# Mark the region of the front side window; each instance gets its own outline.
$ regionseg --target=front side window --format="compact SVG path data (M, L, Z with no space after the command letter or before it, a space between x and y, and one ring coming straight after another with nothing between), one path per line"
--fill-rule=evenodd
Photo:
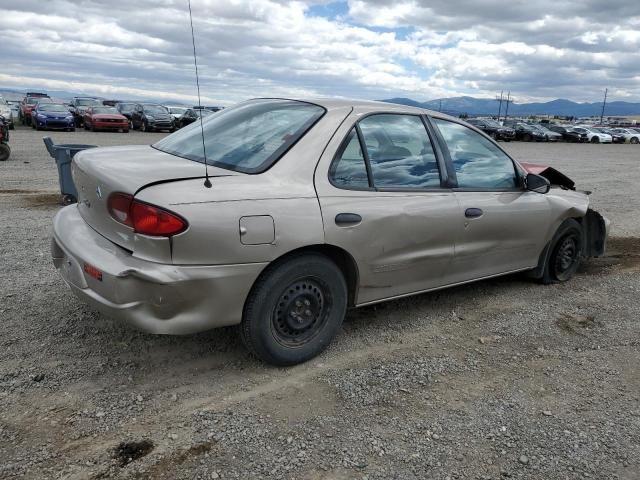
M440 176L436 158L432 145L422 119L418 116L412 115L386 114L377 114L365 118L359 123L369 160L375 188L410 188L419 189L440 187Z
M459 188L502 190L518 188L518 179L513 161L492 142L488 139L467 127L447 120L433 119L435 124L443 137L455 169Z
M203 122L207 161L208 164L245 173L259 173L270 167L324 115L324 108L309 103L290 100L263 99L251 101L223 110L216 114L208 116ZM204 164L204 154L200 126L200 122L195 122L190 125L163 139L153 146L159 150Z

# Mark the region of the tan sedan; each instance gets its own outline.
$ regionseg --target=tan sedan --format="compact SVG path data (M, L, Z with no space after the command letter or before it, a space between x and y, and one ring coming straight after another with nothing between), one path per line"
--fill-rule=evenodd
M93 149L75 155L72 172L79 195L78 204L63 208L55 218L52 251L54 263L73 292L105 314L150 332L180 335L237 323L248 350L267 362L284 366L308 360L323 350L339 330L347 309L524 270L544 283L563 282L573 277L581 257L603 255L609 222L589 208L589 196L574 190L573 182L552 168L517 163L485 134L461 121L436 112L385 103L338 100L255 99L214 114L203 121L204 139L198 121L151 146L131 146Z

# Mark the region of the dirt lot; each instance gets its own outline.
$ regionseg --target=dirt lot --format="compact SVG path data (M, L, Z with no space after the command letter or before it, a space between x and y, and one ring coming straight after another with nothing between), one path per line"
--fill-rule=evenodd
M216 479L220 478L361 479L640 479L640 456L640 145L504 144L519 159L549 163L569 174L582 188L593 190L592 203L614 222L609 257L587 262L573 281L557 286L538 286L516 275L351 312L340 336L322 356L306 364L288 369L271 368L250 358L231 329L184 337L153 336L136 332L97 315L73 297L52 266L49 256L49 233L52 217L59 208L55 167L41 140L43 133L21 128L12 133L13 159L0 165L0 266L0 478L64 479L133 478ZM162 134L52 133L55 142L100 144L151 143Z

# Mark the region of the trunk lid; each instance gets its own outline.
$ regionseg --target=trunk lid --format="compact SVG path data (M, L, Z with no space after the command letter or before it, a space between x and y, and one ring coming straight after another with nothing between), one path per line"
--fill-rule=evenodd
M134 252L136 245L148 244L151 237L135 239L138 235L134 234L133 229L114 220L108 210L107 201L110 193L119 192L135 195L149 185L198 178L204 178L205 168L204 164L178 157L158 150L150 146L123 146L120 147L96 148L82 151L75 155L72 165L72 175L78 194L78 208L84 220L95 230L119 246ZM243 174L224 169L208 166L209 176L214 177L237 175ZM157 239L166 243L167 238Z

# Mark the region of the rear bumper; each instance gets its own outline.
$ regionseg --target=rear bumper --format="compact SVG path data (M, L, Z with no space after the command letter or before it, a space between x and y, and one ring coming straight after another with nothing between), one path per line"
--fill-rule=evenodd
M161 264L139 259L94 231L81 217L75 204L61 210L55 217L52 241L52 252L53 262L65 281L79 298L107 316L122 321L147 332L165 334L187 334L240 323L245 300L255 280L267 264L263 263L205 266L188 266ZM102 272L100 281L84 271L86 263Z

